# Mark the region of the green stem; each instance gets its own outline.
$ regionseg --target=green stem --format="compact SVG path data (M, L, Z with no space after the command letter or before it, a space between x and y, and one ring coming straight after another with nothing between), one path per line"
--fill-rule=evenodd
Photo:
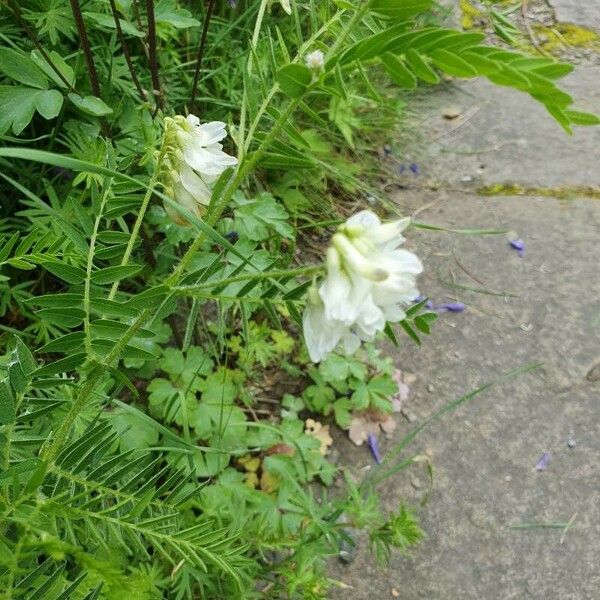
M166 149L161 148L157 164L152 177L150 181L144 197L137 217L135 222L126 248L120 266L126 266L128 263L138 236L143 220L156 185L160 168ZM116 280L112 286L108 298L110 300L114 299L119 287L120 280Z
M83 301L85 314L84 321L85 347L88 359L93 358L93 353L91 344L90 321L90 291L91 279L95 249L95 245L102 217L106 203L112 179L109 178L104 187L99 210L94 224L94 228L90 240L90 247L88 253L88 257L86 269L86 277L84 285L84 296Z
M5 450L3 458L4 470L8 470L10 463L10 453L12 441L12 436L14 432L14 423L5 425L4 433L6 440ZM23 399L24 394L16 394L15 405L15 412L16 414L21 403Z

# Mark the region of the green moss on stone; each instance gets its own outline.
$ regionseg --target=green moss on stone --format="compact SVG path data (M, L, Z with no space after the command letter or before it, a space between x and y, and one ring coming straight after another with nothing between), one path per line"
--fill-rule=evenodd
M480 195L487 196L526 196L549 197L559 199L587 198L600 199L600 188L593 186L568 186L555 188L547 187L528 187L513 183L506 183L502 184L494 184L482 187L477 190Z
M583 27L568 23L558 23L551 27L546 27L539 25L534 25L534 32L537 38L541 39L541 47L548 52L553 53L566 47L600 49L600 36L593 31Z
M476 28L476 23L478 23L483 15L483 12L475 7L473 3L469 0L459 0L459 6L461 13L460 23L464 30L471 30Z

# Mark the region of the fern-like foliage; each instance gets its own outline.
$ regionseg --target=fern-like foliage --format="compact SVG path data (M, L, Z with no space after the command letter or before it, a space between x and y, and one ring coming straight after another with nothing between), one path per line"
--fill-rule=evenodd
M127 569L120 568L124 562L159 561L169 564L174 574L184 566L186 572L196 574L192 589L201 590L208 573L220 572L224 586L241 595L243 575L249 563L243 558L245 549L230 530L198 514L191 525L186 515L199 491L199 485L189 469L175 468L165 460L161 452L148 449L119 452L118 435L110 421L110 414L101 408L89 422L84 418L79 424L81 434L64 447L49 467L40 486L32 486L42 460L32 456L31 449L52 442L52 433L47 439L40 425L50 416L58 417L68 401L69 381L61 378L40 379L38 365L23 343L16 339L5 364L6 376L0 382L0 423L4 426L0 441L4 468L0 475L1 502L0 507L0 587L13 598L74 598L76 589L92 599L101 587L131 589Z

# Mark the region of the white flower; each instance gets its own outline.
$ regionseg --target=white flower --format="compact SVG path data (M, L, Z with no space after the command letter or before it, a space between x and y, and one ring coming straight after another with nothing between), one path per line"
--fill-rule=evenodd
M199 217L202 216L203 209L209 204L211 196L211 191L201 178L190 168L186 165L182 165L180 172L172 168L168 174L170 181L165 184L165 193L177 203ZM165 210L171 219L176 223L182 225L189 225L188 221L175 208L168 204L165 204Z
M226 135L225 124L221 122L213 122L201 124L197 116L190 115L165 118L164 155L160 165L162 181L165 187L165 193L176 202L198 216L202 216L205 207L209 204L211 196L210 186L226 168L237 164L237 159L223 152L221 141ZM187 220L168 204L165 209L174 222L184 225L188 224Z
M292 11L290 3L290 0L280 0L280 3L283 9L287 14L291 14Z
M387 321L398 322L405 318L403 306L413 301L419 294L416 285L416 276L422 272L422 263L415 254L399 248L404 239L401 233L409 224L410 218L383 224L372 211L360 211L339 227L327 252L327 274L319 288L311 287L308 306L304 315L304 332L311 359L317 363L340 344L346 353L353 353L363 341L372 341L378 332L384 329Z
M324 53L320 50L315 50L305 56L305 63L307 67L313 70L321 70L324 66Z
M237 159L223 152L220 142L227 134L225 130L226 124L218 121L202 124L195 115L188 115L187 117L177 116L173 120L177 126L175 133L185 162L193 169L209 181L219 176L226 168L237 164Z
M306 308L303 315L303 328L305 340L309 353L310 358L314 362L319 362L325 358L337 346L343 335L345 330L343 323L327 318L325 312L324 305L315 286L311 286L308 293L308 300Z

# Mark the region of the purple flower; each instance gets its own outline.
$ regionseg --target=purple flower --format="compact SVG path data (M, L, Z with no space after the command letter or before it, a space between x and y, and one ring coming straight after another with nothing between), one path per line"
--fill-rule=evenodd
M513 249L517 250L517 253L520 258L524 258L525 245L524 241L520 239L515 239L517 240L509 240L509 244Z
M415 163L411 163L409 167L410 170L413 174L418 175L420 171L419 168L419 166Z
M421 302L427 298L427 296L423 294L419 294L416 298L413 299L413 303L416 304L420 303Z
M463 312L466 307L464 303L458 302L447 302L445 303L441 303L433 306L433 309L439 312Z
M375 461L377 464L381 464L382 458L379 450L377 436L373 433L368 433L368 444Z
M535 466L535 470L538 471L545 471L550 461L551 456L548 452L544 451L542 455L538 461Z

